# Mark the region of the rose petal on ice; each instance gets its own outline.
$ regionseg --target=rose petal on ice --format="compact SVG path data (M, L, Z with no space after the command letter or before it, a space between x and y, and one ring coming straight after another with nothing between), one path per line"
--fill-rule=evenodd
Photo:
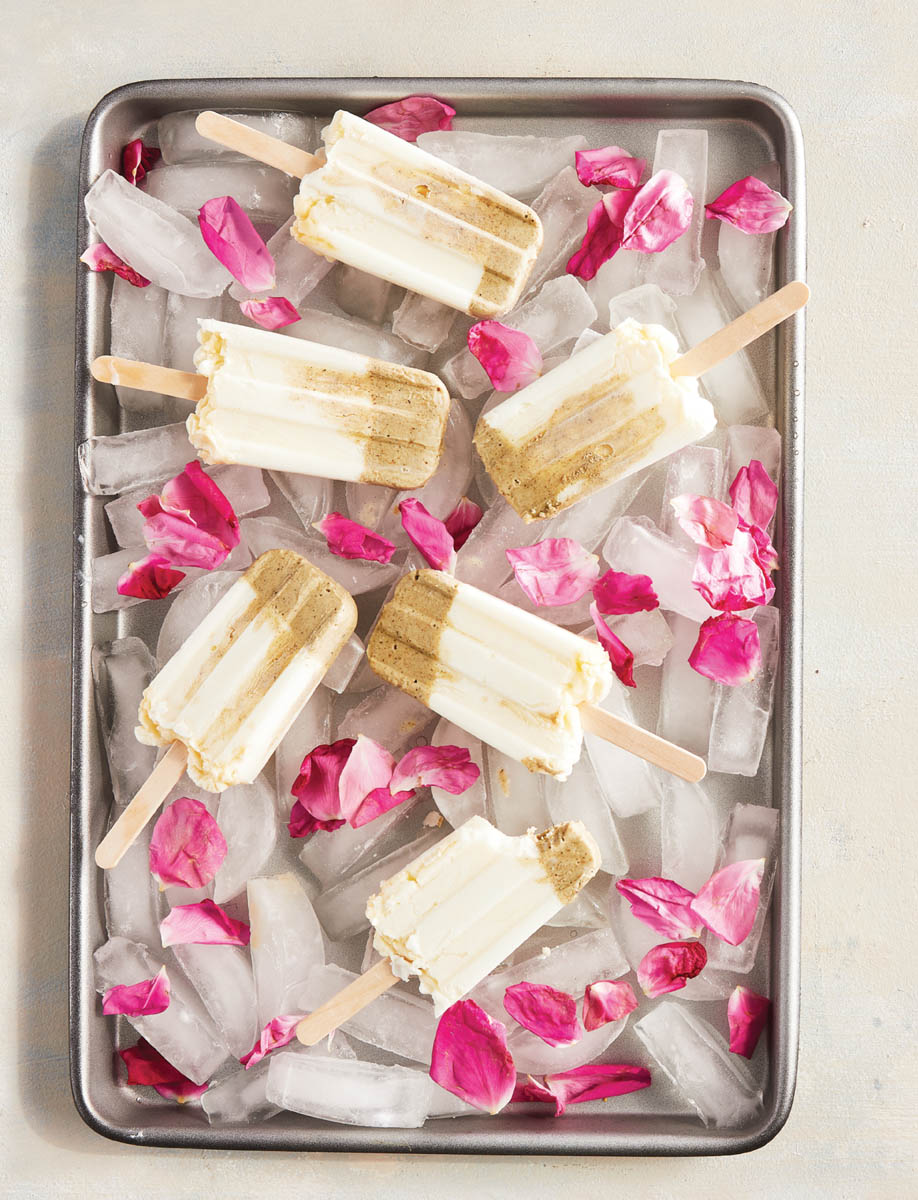
M181 796L159 816L152 833L149 854L150 870L162 884L198 888L210 882L226 856L227 843L216 821L201 800Z
M140 138L133 140L125 145L122 150L121 163L121 175L135 186L142 182L150 168L154 166L161 158L161 151L155 146L146 146Z
M456 556L454 542L444 522L430 514L421 502L415 498L410 498L400 502L399 511L404 531L431 568L451 573L455 570Z
M626 189L607 193L595 206L588 217L587 228L580 246L567 263L566 272L587 280L592 279L602 265L617 253L622 244L624 218L635 194L633 190Z
M187 463L184 471L168 481L160 495L153 495L138 503L137 508L146 519L143 528L143 537L149 549L174 564L212 569L221 564L240 540L239 523L231 504L212 478L204 472L199 461Z
M518 1081L514 1089L511 1099L511 1103L524 1102L544 1102L556 1104L556 1097L546 1086L530 1075L523 1081Z
M593 584L593 596L599 612L605 615L616 615L631 614L642 611L651 611L659 607L659 601L650 576L620 572L609 569Z
M453 795L463 794L480 776L480 769L471 759L469 749L452 745L430 745L412 748L400 759L391 778L390 787L397 789L436 786Z
M264 329L274 331L302 320L301 315L291 302L284 297L268 297L261 299L248 299L240 302L240 309L246 317Z
M647 952L638 965L637 975L640 986L647 996L652 998L684 988L688 980L701 972L707 961L707 955L702 942L675 941L656 945Z
M365 526L351 520L338 512L331 512L312 525L326 538L330 552L337 556L348 559L359 559L388 564L396 548L394 543Z
M599 641L607 653L614 672L623 684L630 687L636 687L633 675L634 655L609 627L600 613L596 601L590 604L589 610Z
M250 928L248 924L229 917L224 910L209 898L193 904L174 907L159 925L163 947L191 944L202 945L248 945L250 940Z
M368 823L414 796L414 790L393 792L387 785L373 790L367 794L349 819L349 824L356 829Z
M683 494L672 499L670 503L683 530L697 544L719 549L732 543L739 523L738 516L734 509L722 502L711 497L688 494Z
M468 348L485 370L494 388L500 392L512 392L530 384L541 374L543 362L541 353L533 340L526 333L510 328L495 320L485 320L472 325L467 334Z
M288 830L291 837L296 838L307 838L317 831L332 831L341 827L347 822L342 818L338 819L322 820L314 817L297 801L292 808L288 824Z
M470 534L481 520L484 511L479 505L467 497L463 497L452 511L445 519L444 523L453 540L454 546L457 551L464 545Z
M785 224L793 208L788 200L756 177L748 176L732 184L713 201L705 205L705 219L719 219L729 223L747 234L760 234L774 232Z
M696 643L688 658L689 665L697 672L719 683L734 686L748 682L757 675L762 665L762 659L757 625L753 620L737 616L733 613L724 613L707 620L701 625Z
M552 1046L570 1045L582 1039L583 1033L577 1015L577 1004L573 996L550 986L523 981L506 989L503 1000L504 1008L519 1024Z
M762 858L733 863L716 872L701 888L692 903L693 910L708 929L730 945L738 945L748 936L754 924L760 899L760 888L766 861Z
M505 1026L492 1018L471 999L457 1001L445 1011L439 1020L433 1044L430 1071L431 1078L446 1090L476 1107L494 1115L510 1101L516 1083L516 1075L512 1057L507 1048Z
M339 802L341 815L353 825L352 818L368 795L376 789L387 788L395 767L395 760L387 750L371 738L359 734L341 771L338 787Z
M420 134L440 130L450 130L457 111L449 105L431 96L423 95L415 95L377 107L364 115L364 119L410 142L415 142Z
M634 916L665 937L678 940L700 936L703 924L690 907L695 894L672 880L658 877L649 877L640 879L620 879L615 882L616 889L629 901Z
M247 1069L261 1061L274 1050L289 1044L295 1038L297 1026L306 1014L280 1015L265 1025L252 1049L238 1061Z
M117 1052L127 1068L129 1085L152 1086L162 1097L174 1099L181 1103L199 1096L208 1090L208 1084L197 1085L176 1069L152 1046L142 1037L134 1046Z
M112 271L132 285L139 288L150 286L150 280L138 273L116 254L104 242L96 242L89 246L80 257L80 261L89 267L94 272Z
M127 571L119 578L116 589L119 595L131 596L140 599L158 599L167 596L185 577L185 573L174 569L168 560L159 554L149 554L143 559L130 563Z
M772 1001L739 984L734 990L728 1001L727 1011L729 1030L729 1048L731 1052L739 1054L748 1059L753 1056L761 1034L768 1021Z
M320 822L336 822L342 819L339 795L339 779L356 740L347 738L328 744L318 745L306 755L301 765L300 772L291 789L291 793L296 797L291 823L298 807L305 813L315 818ZM291 827L291 836L305 836L294 832Z
M647 253L659 253L684 233L690 224L694 202L685 180L676 173L666 169L655 173L638 191L623 218L621 247Z
M562 1116L568 1104L583 1103L629 1093L651 1086L651 1076L648 1068L624 1064L588 1064L543 1077L545 1086L554 1095L556 1102L556 1116Z
M646 159L629 156L625 150L617 146L610 146L604 148L575 152L576 173L580 182L586 186L597 184L608 184L618 188L636 189L646 167Z
M256 293L274 288L276 276L275 262L265 243L237 201L229 195L207 200L199 210L198 221L204 242L216 258L247 290Z
M170 982L164 965L154 978L141 981L131 985L116 985L103 993L103 1015L113 1015L120 1014L133 1017L154 1015L164 1012L170 1005Z
M757 526L765 530L773 517L777 506L778 490L760 460L751 460L748 465L740 468L729 488L732 505L741 520L751 526Z
M768 603L774 595L775 588L759 557L759 547L750 530L739 527L732 544L717 550L699 545L692 577L693 585L712 608L724 611L740 611Z
M592 1031L605 1024L621 1020L637 1007L638 1002L629 982L601 980L588 985L585 990L583 1004L583 1025L587 1031Z
M538 606L560 606L577 601L591 589L599 574L599 558L589 552L578 542L570 538L548 538L531 545L504 551L517 582L530 600Z
M768 574L778 566L778 554L765 529L753 524L748 528L754 547L754 553L756 560L763 571ZM740 529L744 526L741 520Z

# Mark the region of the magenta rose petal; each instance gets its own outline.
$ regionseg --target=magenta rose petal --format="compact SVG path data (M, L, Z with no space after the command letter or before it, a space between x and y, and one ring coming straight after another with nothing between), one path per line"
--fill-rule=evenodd
M506 1042L506 1028L501 1022L494 1020L471 999L457 1001L445 1011L439 1020L433 1046L430 1070L430 1077L446 1090L475 1107L494 1115L510 1101L516 1085L516 1072Z
M762 1032L767 1024L772 1002L767 998L739 984L729 998L727 1010L729 1030L729 1048L731 1052L739 1054L748 1059L752 1058Z
M707 954L701 942L674 941L653 946L639 963L637 970L638 981L645 994L652 998L684 988L688 980L701 972L707 961Z
M603 1099L636 1091L651 1086L651 1076L648 1068L624 1064L587 1064L543 1077L545 1086L556 1099L556 1116L562 1116L568 1105Z
M523 981L506 989L503 1001L506 1011L521 1025L551 1046L566 1046L581 1040L583 1031L577 1016L577 1004L573 996L550 986Z
M399 509L402 525L407 535L431 568L451 573L455 570L456 554L453 539L444 522L430 514L423 504L415 498L409 498L400 502Z
M267 291L274 287L276 274L275 263L265 243L240 205L229 195L208 200L199 210L198 221L204 242L220 263L248 290L254 293Z
M652 176L635 195L623 218L621 247L647 253L659 253L684 233L690 224L694 201L685 181L680 175L668 170L661 170Z
M592 279L603 264L614 256L622 246L623 226L624 217L636 193L631 190L621 190L605 194L588 216L587 228L580 246L567 263L566 272L587 280Z
M312 525L326 538L330 552L339 557L379 562L384 564L389 563L396 548L394 543L365 526L353 521L337 512L331 512Z
M185 573L174 569L169 561L160 554L148 554L143 559L130 563L127 571L119 578L116 589L118 594L141 599L157 599L166 597L185 577Z
M387 788L395 765L394 757L383 747L372 739L359 734L341 771L338 786L339 802L341 815L353 825L352 818L368 795L376 789Z
M287 827L291 838L303 839L308 838L317 831L334 831L347 823L343 818L322 820L311 815L300 802L296 801L292 808Z
M583 1026L588 1031L592 1031L606 1024L621 1020L637 1007L638 1001L629 982L601 980L588 985L585 990L583 1002Z
M593 597L599 612L604 615L621 615L653 610L659 607L659 601L650 577L645 575L619 572L609 569L593 585Z
M646 167L646 160L629 156L628 152L617 146L610 146L604 148L575 152L576 173L580 182L586 186L597 184L608 184L618 188L635 189L638 185Z
M125 145L122 150L121 163L121 174L130 183L135 186L141 184L148 171L161 159L161 152L157 147L145 145L141 138L133 140Z
M296 800L290 823L300 819L297 809L321 822L343 822L339 793L339 781L346 762L355 743L355 739L341 739L331 744L321 744L308 753L301 764L300 772L291 789ZM305 834L294 833L291 827L291 836L305 836Z
M240 309L244 316L264 329L275 331L301 320L301 315L292 303L284 297L267 297L260 299L248 299L240 302Z
M600 643L606 652L614 672L622 683L630 687L636 687L633 675L634 655L609 627L600 613L596 601L590 604L589 610Z
M454 546L457 551L464 545L470 534L480 521L483 514L482 508L475 502L463 497L452 511L445 519L444 524L453 539Z
M778 489L759 460L751 460L748 465L740 468L729 489L732 505L739 518L747 524L766 530L775 513L778 495Z
M252 1049L238 1061L247 1069L261 1061L274 1050L289 1044L295 1038L297 1026L306 1014L280 1015L266 1023Z
M380 106L365 114L364 119L410 142L415 142L421 134L438 130L450 130L457 111L449 105L433 97L424 95L413 95L398 101Z
M100 272L111 271L135 287L142 288L149 286L151 281L140 274L131 267L103 242L96 242L89 246L80 257L80 261L89 267L93 272Z
M170 1005L170 982L164 965L154 978L141 981L131 985L116 985L103 993L103 1015L123 1015L134 1017L155 1015L164 1012Z
M761 882L764 874L765 858L735 862L716 872L701 888L692 902L692 909L708 929L730 945L738 945L748 936L753 927L759 906Z
M639 879L618 879L614 886L629 902L634 916L665 937L677 940L701 936L703 925L690 906L695 894L672 880L658 877L650 877Z
M768 603L774 595L775 589L767 569L763 566L762 551L751 530L739 526L731 544L715 551L706 546L699 546L692 576L692 584L712 608L729 612L740 611ZM771 561L765 547L766 561Z
M449 745L413 747L400 759L391 778L390 785L394 790L430 786L436 786L454 795L463 794L480 776L480 768L472 761L468 748Z
M575 602L588 592L599 575L599 561L597 556L589 552L578 542L570 538L549 538L528 546L505 550L506 556L518 584L530 600L538 606L560 606Z
M698 638L688 660L690 666L699 673L719 683L734 686L748 682L756 676L762 667L762 659L758 629L754 620L737 616L733 613L724 613L706 620L700 627Z
M175 565L194 566L210 570L220 565L240 542L239 523L231 504L215 482L203 470L200 463L196 460L187 464L184 471L168 481L159 495L151 495L136 506L144 517L143 537L151 552L160 555Z
M530 1075L524 1080L518 1081L514 1089L511 1099L511 1103L526 1102L543 1102L557 1105L557 1100L555 1096L545 1085Z
M208 1090L208 1084L197 1085L174 1067L152 1046L142 1037L134 1046L117 1052L127 1068L129 1085L152 1086L163 1097L176 1100L180 1103L196 1098Z
M227 852L227 843L216 821L201 800L181 796L161 813L155 824L150 842L149 859L151 872L162 884L198 888L204 886L213 879Z
M738 515L734 509L720 501L710 497L685 494L673 498L670 503L682 528L695 543L717 550L731 544L739 523Z
M227 945L244 946L250 943L250 928L248 924L229 917L220 906L209 898L193 904L174 907L159 925L163 947L191 944L200 945Z
M713 201L705 205L705 219L718 219L730 223L746 234L761 234L774 232L785 224L793 208L786 198L755 177L748 176L732 184Z
M542 372L542 355L532 338L520 331L510 328L495 320L483 320L470 327L467 337L468 348L486 371L493 387L500 392L512 392L531 384Z

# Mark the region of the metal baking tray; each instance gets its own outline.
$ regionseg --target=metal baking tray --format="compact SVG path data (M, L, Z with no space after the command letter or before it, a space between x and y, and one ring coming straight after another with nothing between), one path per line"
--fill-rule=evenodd
M784 443L779 520L784 539L776 600L782 610L782 649L773 734L759 778L760 799L781 809L780 863L772 901L768 986L774 1003L764 1110L753 1124L740 1130L706 1128L654 1088L634 1095L642 1100L624 1112L617 1102L574 1110L558 1120L514 1114L429 1121L421 1130L371 1129L331 1124L283 1112L266 1123L232 1128L210 1127L200 1108L182 1108L169 1101L142 1100L116 1083L111 1022L102 1016L92 977L92 951L104 940L101 876L93 861L110 802L110 787L96 728L89 658L93 644L145 630L144 606L96 616L90 609L90 560L110 548L101 499L86 495L75 467L70 902L70 1042L72 1091L85 1123L104 1136L132 1144L194 1148L531 1154L672 1155L736 1153L761 1147L782 1128L793 1099L798 1041L800 920L802 584L804 321L800 313L766 341L756 365L777 396L776 422ZM660 126L701 125L711 131L711 161L725 185L766 158L777 159L795 215L776 238L775 287L805 274L805 224L802 137L796 117L786 101L763 86L735 81L660 79L241 79L148 80L124 86L104 96L87 120L82 144L79 197L103 169L117 166L121 146L167 112L186 109L291 110L326 117L341 106L359 112L415 92L433 93L455 104L465 127L497 132L569 134L582 131L597 146L614 141L651 156L655 132ZM75 442L127 428L130 419L90 377L88 363L108 349L108 281L80 268L76 285ZM79 204L78 244L88 245L89 229Z

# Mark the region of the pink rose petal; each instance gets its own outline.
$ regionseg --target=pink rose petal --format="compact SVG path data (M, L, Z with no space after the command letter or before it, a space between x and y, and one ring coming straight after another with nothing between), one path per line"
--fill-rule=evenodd
M706 965L707 954L701 942L674 941L654 946L643 958L637 968L638 981L645 994L652 998L684 988L688 980L698 975Z
M222 265L248 290L255 293L269 290L274 287L276 274L275 262L265 243L240 205L229 195L208 200L199 210L198 221L202 236L209 249Z
M170 1005L170 982L164 965L154 978L146 980L130 985L116 985L103 993L103 1015L150 1016L164 1012Z
M647 253L660 252L683 234L690 224L694 202L684 179L673 171L661 170L654 174L638 191L623 218L621 247Z
M739 984L729 998L727 1010L729 1029L729 1048L731 1052L739 1054L748 1059L752 1058L762 1032L767 1024L772 1001Z
M530 600L538 606L560 606L577 601L589 591L599 576L599 561L597 556L588 552L580 543L570 538L548 538L531 545L505 551L517 582Z
M753 552L759 566L767 575L778 566L778 557L776 549L764 529L755 524L747 528L755 548ZM740 519L740 529L744 531L745 525Z
M201 801L187 797L181 797L163 811L153 829L149 853L150 870L162 884L198 888L204 886L213 879L227 852L227 843L216 821Z
M163 947L188 944L205 945L248 945L250 940L250 928L248 924L229 917L220 906L208 898L194 904L174 907L159 925Z
M139 185L145 177L149 169L155 165L161 158L161 152L158 148L145 145L140 138L133 140L125 145L122 150L121 165L121 174L133 185Z
M639 879L621 879L616 881L616 888L629 902L634 916L665 937L679 940L700 936L703 927L700 920L690 907L695 894L671 880L658 877Z
M301 315L291 302L284 297L268 297L261 299L249 299L240 302L240 308L244 316L264 329L274 331L300 321Z
M127 1068L129 1085L152 1086L162 1097L174 1099L181 1103L199 1096L208 1090L208 1084L197 1085L176 1069L152 1046L143 1037L132 1047L117 1052Z
M618 188L636 189L646 167L646 160L629 156L628 152L617 146L610 146L599 149L575 152L576 171L580 182L586 186L597 184L608 184Z
M371 791L381 788L387 788L394 769L395 761L392 755L378 743L359 733L339 777L338 792L341 815L349 821Z
M698 638L688 660L690 666L699 673L719 683L734 686L748 682L758 674L762 665L758 628L753 620L739 617L732 613L724 613L707 620L700 627Z
M445 519L444 523L453 540L454 546L457 551L464 545L472 531L482 519L483 511L479 505L464 496L457 505Z
M277 1016L265 1025L252 1049L238 1061L247 1069L261 1061L274 1050L289 1044L295 1038L297 1026L306 1014Z
M326 538L330 551L337 556L348 559L358 559L383 563L389 563L396 548L392 542L364 526L349 519L337 512L333 512L314 523L314 527Z
M456 552L452 537L443 521L431 515L421 502L413 497L400 502L399 511L403 527L408 536L430 567L450 573L455 570Z
M605 615L631 614L642 611L650 611L659 607L659 601L650 577L645 575L619 572L609 569L593 586L593 596L599 612Z
M143 537L149 549L174 564L213 569L225 561L231 551L240 541L239 522L230 503L214 481L204 471L196 460L187 464L183 472L168 481L160 495L153 495L138 503L137 508L146 519L143 528Z
M588 985L585 991L583 1003L583 1025L587 1031L592 1031L605 1024L621 1020L637 1007L638 1002L629 983L622 981L613 981L601 980Z
M588 1064L543 1077L546 1086L556 1098L556 1116L562 1116L568 1104L583 1103L629 1093L651 1086L651 1076L648 1068L624 1064Z
M478 360L487 373L493 387L500 392L511 392L527 386L541 375L543 361L541 353L533 340L525 333L508 327L495 320L484 320L473 325L468 331L467 340L469 350Z
M583 1033L577 1015L577 1004L573 996L550 986L523 981L506 989L503 1001L506 1011L521 1025L551 1046L570 1045L582 1039Z
M506 1042L506 1027L494 1020L472 1000L459 1000L447 1009L440 1018L433 1044L430 1072L431 1078L446 1090L475 1107L494 1114L501 1110L510 1100L516 1084L516 1074Z
M744 860L729 865L714 874L700 889L692 903L693 910L708 929L730 945L738 945L748 936L755 922L760 898L760 888L766 862L762 859Z
M89 267L94 272L112 271L117 275L136 287L143 288L150 285L150 280L142 276L117 255L104 242L97 242L89 246L80 257L80 261Z
M341 739L331 744L324 744L317 746L307 754L301 765L300 772L290 791L297 798L291 816L291 836L305 836L293 832L293 825L308 815L321 822L343 822L339 796L339 780L348 757L355 743L355 739Z
M391 778L390 785L393 789L412 788L435 786L455 795L463 793L479 778L480 768L471 760L468 748L449 745L412 747L399 761Z
M300 803L296 802L293 807L288 822L288 830L291 837L296 838L307 838L317 831L333 831L347 824L343 818L323 820L316 818L306 811Z
M349 819L349 824L356 829L368 823L413 797L415 793L410 790L392 791L387 785L373 790L365 796Z
M518 1081L511 1097L511 1103L526 1102L544 1102L556 1104L556 1097L546 1086L530 1075L523 1081Z
M709 497L685 494L673 498L670 503L683 530L696 543L716 550L732 544L739 522L737 514L734 509L720 501Z
M635 195L634 190L622 190L606 193L592 210L588 218L587 228L580 246L567 263L566 272L587 280L594 278L599 268L621 248L622 242L624 217Z
M590 604L589 610L600 643L606 652L614 672L622 683L630 687L636 687L633 675L634 655L609 627L601 615L595 601Z
M747 234L760 234L774 232L785 224L792 209L788 200L755 177L748 176L732 184L714 200L705 206L706 219L719 219L729 223Z
M706 546L699 546L692 577L692 584L712 608L724 611L740 611L768 603L776 592L767 570L763 567L759 545L750 530L739 527L731 544L715 551Z
M729 489L732 505L739 518L747 524L766 530L776 510L778 493L778 489L759 460L751 460L748 465L740 468Z
M168 560L159 554L149 554L141 560L130 563L127 571L119 578L116 589L118 594L143 599L157 599L165 597L185 578L185 573L174 569Z
M380 106L365 114L364 119L410 142L415 142L420 134L440 130L450 130L456 110L446 103L427 95L413 95L392 103Z

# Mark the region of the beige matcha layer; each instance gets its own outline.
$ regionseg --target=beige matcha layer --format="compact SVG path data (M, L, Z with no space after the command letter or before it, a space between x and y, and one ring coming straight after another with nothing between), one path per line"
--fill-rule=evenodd
M294 204L296 219L290 233L317 253L342 261L477 317L496 317L508 312L517 302L541 246L543 232L537 215L527 206L394 135L348 113L339 110L324 133L327 164L304 177Z
M190 440L206 463L233 463L400 488L420 487L433 473L438 463L450 402L445 386L433 374L321 344L213 320L199 321L199 345L194 364L208 380L207 391L187 421Z
M404 577L383 609L366 650L372 667L382 678L421 700L437 713L534 770L566 778L581 752L582 730L578 704L599 702L612 684L612 672L602 647L443 573L425 570Z
M202 787L213 792L254 780L356 626L356 606L347 591L295 552L273 549L260 556L235 583L155 677L142 696L136 735L142 742L161 746L181 741L188 750L188 774Z
M473 439L485 466L509 504L527 521L551 516L611 483L646 466L709 434L717 422L712 406L700 395L696 379L672 377L668 366L678 354L677 340L661 326L640 324L630 318L609 333L479 418Z

